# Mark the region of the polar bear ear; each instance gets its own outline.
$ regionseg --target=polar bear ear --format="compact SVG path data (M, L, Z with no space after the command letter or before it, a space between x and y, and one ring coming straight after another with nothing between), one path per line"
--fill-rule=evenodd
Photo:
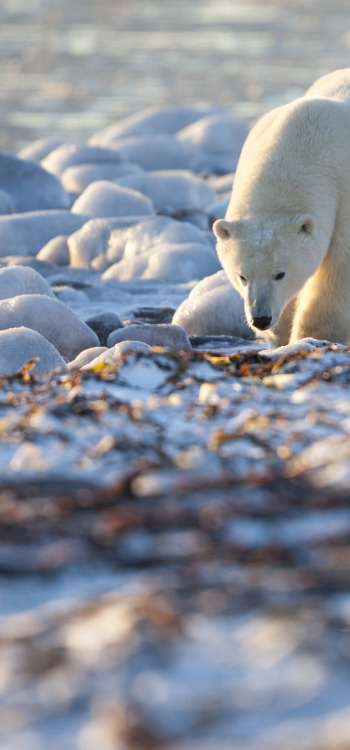
M213 229L214 233L218 239L225 240L230 239L232 235L231 232L231 222L227 221L223 219L218 219L220 220L215 221L213 225Z
M223 219L219 219L213 223L213 230L217 238L223 240L227 240L231 238L237 237L240 233L242 228L242 222L237 220L238 221L228 221Z
M296 230L298 234L310 236L314 233L316 224L315 218L310 214L301 214L294 217L293 223Z

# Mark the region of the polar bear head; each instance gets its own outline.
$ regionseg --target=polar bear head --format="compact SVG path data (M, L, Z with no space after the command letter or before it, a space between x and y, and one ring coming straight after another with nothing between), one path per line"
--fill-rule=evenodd
M299 292L309 277L313 275L322 261L328 247L326 239L322 230L318 231L317 221L312 214L298 214L290 216L253 217L235 220L217 220L212 227L218 240L217 245L218 256L230 281L244 299L246 316L249 326L260 331L274 327L287 303Z

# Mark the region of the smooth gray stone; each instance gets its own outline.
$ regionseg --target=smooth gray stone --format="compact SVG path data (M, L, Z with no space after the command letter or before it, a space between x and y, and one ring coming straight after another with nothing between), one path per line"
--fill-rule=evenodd
M95 332L99 339L101 346L107 346L107 341L110 334L116 330L123 327L122 320L113 312L106 311L85 320L86 324Z

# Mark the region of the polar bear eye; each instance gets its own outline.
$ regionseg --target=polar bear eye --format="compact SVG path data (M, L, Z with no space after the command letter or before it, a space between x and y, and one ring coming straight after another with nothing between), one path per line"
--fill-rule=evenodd
M239 278L243 285L246 285L248 281L246 277L243 275L238 274Z
M285 276L285 272L281 271L282 272L278 272L274 277L275 280L277 281L282 280Z

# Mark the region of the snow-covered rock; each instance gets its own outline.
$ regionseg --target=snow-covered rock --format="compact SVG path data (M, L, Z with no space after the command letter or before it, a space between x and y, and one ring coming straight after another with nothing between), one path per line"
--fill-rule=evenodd
M249 131L249 126L247 121L227 113L220 113L207 116L191 124L177 133L177 137L180 141L188 143L196 147L202 154L193 162L192 168L197 171L204 171L218 173L232 172L236 167L241 149Z
M97 268L103 270L124 258L130 259L148 252L159 245L190 243L202 244L207 243L209 247L212 247L201 231L191 224L166 217L151 216L149 217L137 217L110 219L94 219L86 223L81 229L70 236L68 242L72 266ZM138 277L133 274L128 277Z
M140 341L151 346L159 346L168 348L175 351L191 349L191 345L185 331L180 326L163 324L132 324L117 330L109 335L107 345L111 347L123 341Z
M84 349L99 345L99 341L95 333L68 307L57 299L38 294L27 294L0 301L0 330L22 326L34 329L54 345L61 355L71 360Z
M225 272L221 270L213 275L203 279L194 287L189 296L178 308L173 318L172 323L183 327L189 335L231 335L239 337L253 339L254 335L245 320L243 300L227 279Z
M11 214L15 213L16 209L15 203L11 195L7 191L0 189L0 215L4 215Z
M18 213L7 216L0 216L0 257L5 257L11 255L35 255L53 237L64 234L68 235L78 230L87 221L87 217L60 210L42 210L25 213Z
M58 235L47 242L41 249L37 255L37 259L49 262L59 266L65 266L69 265L70 259L68 244L68 239L67 235Z
M137 165L127 161L123 162L105 162L82 164L66 168L61 177L62 184L67 191L72 194L80 195L87 186L98 180L114 180L119 181L126 177L136 174L142 174L143 170Z
M118 179L119 184L139 191L150 198L157 212L165 214L175 214L183 212L202 211L206 206L214 201L215 191L208 182L195 176L189 170L164 170L147 172L131 175Z
M5 152L0 152L0 188L10 195L12 199L17 212L24 212L47 209L65 209L69 207L69 198L61 183L54 175L50 174L38 164L33 161L27 160Z
M135 216L150 215L154 214L154 208L151 200L135 190L111 183L105 180L101 180L92 183L87 187L75 202L72 208L72 213L87 215L95 218L99 218L119 216Z
M91 146L86 144L82 145L78 145L65 143L50 152L47 157L42 160L41 164L47 171L59 177L62 175L65 170L72 166L84 164L98 164L106 162L110 162L119 164L124 161L123 155L115 149Z
M126 357L136 355L149 354L152 350L150 346L140 341L132 341L128 340L118 343L110 348L105 349L101 354L81 367L82 370L89 370L101 364L111 364L122 361Z
M188 169L197 160L200 154L197 148L188 143L181 141L170 135L141 135L137 136L132 136L113 141L113 147L123 154L125 160L135 163L147 171L174 169Z
M105 346L95 346L82 351L78 356L68 363L68 369L82 368L97 358L105 352L108 352L108 348Z
M55 347L43 336L36 331L23 326L0 331L0 375L8 375L13 374L21 369L29 360L38 359L32 371L36 374L41 374L52 370L58 368L66 369L66 363Z
M31 268L22 266L10 266L0 269L0 299L6 299L25 294L36 294L45 295L49 297L55 297L49 285L39 273Z
M50 153L64 143L63 139L53 136L49 136L40 138L22 148L18 153L17 156L23 159L27 159L32 161L39 162L45 158Z
M90 145L108 146L113 145L114 141L121 138L135 135L160 134L173 134L189 125L191 123L203 117L225 111L220 107L215 105L205 104L199 104L192 106L183 106L151 107L124 118L96 133L89 140Z
M215 253L209 245L202 241L202 243L169 243L162 245L158 245L141 254L123 258L104 272L103 280L115 280L126 281L138 278L172 282L173 283L186 283L190 281L197 280L216 272L220 268L220 264Z

